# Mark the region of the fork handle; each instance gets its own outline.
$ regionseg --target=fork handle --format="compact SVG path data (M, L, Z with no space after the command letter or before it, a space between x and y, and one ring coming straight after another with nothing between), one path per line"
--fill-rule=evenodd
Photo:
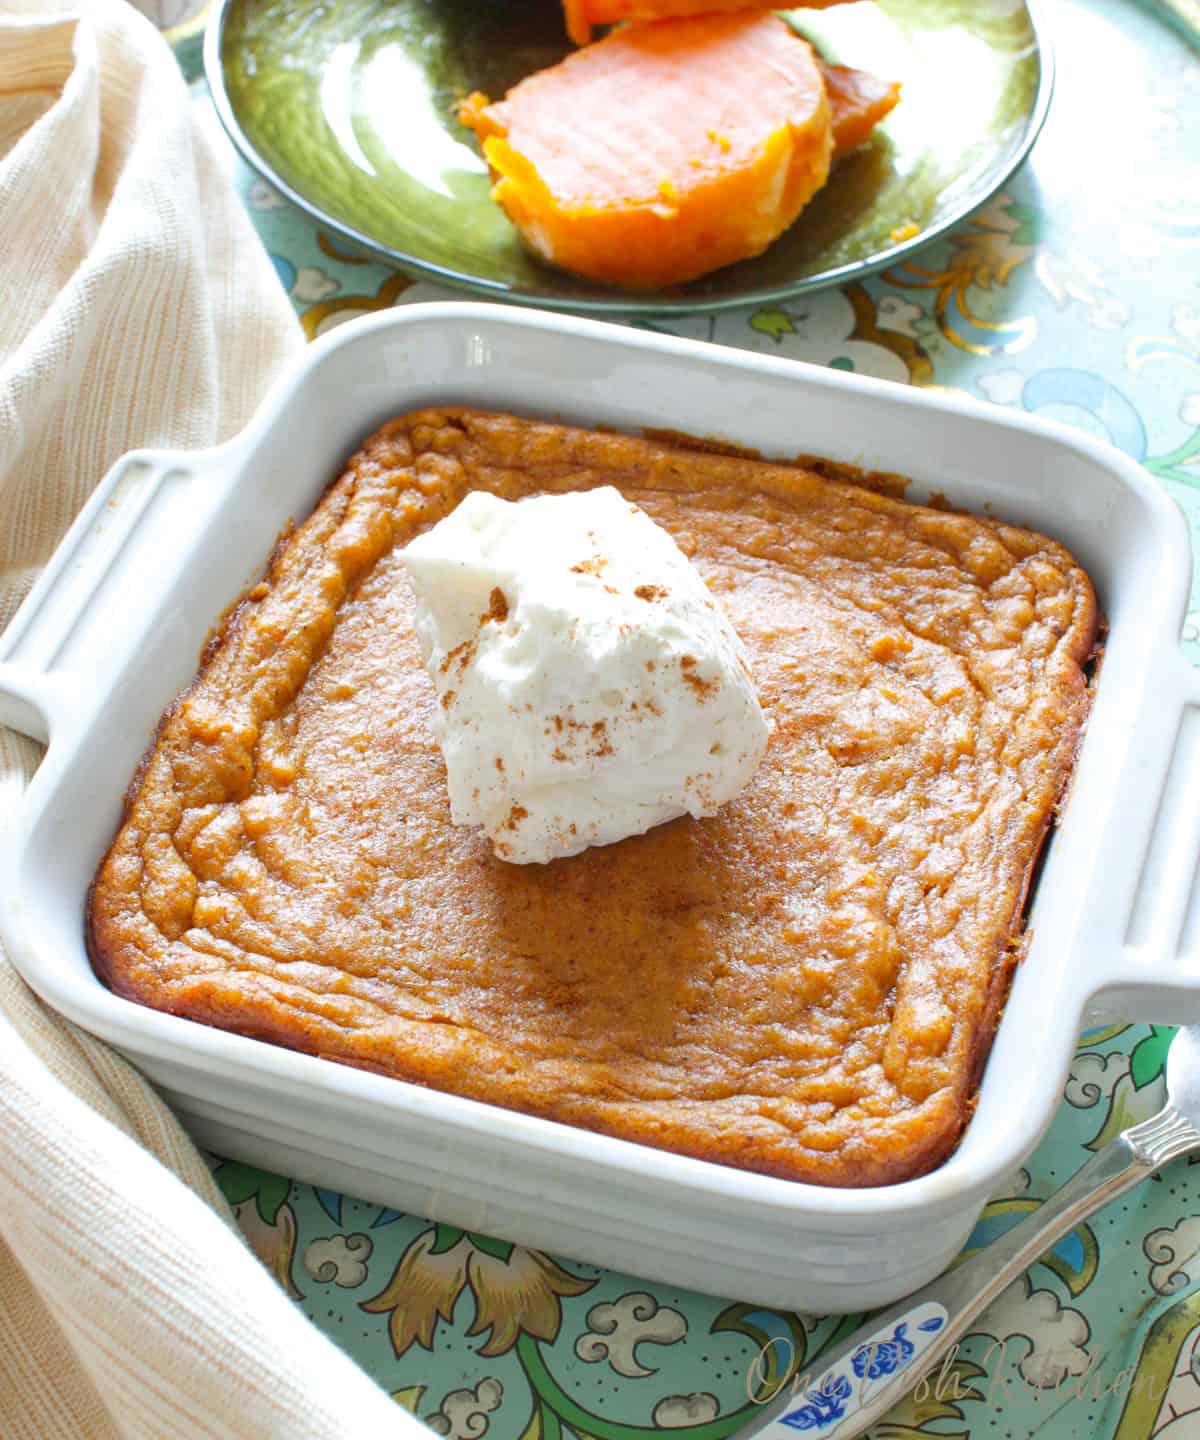
M795 1440L795 1430L850 1440L883 1416L910 1389L954 1348L980 1312L1057 1240L1087 1217L1178 1155L1200 1148L1200 1134L1169 1106L1153 1118L1128 1129L1090 1158L1065 1185L1029 1216L996 1241L908 1297L881 1312L823 1356L820 1378L772 1400L737 1440Z

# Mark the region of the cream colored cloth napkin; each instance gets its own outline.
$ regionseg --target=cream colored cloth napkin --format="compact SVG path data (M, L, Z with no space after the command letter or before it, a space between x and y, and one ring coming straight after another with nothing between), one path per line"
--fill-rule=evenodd
M74 7L37 0L0 0L0 627L8 620L92 487L121 453L137 445L206 446L242 428L281 362L301 344L301 333L272 268L193 117L186 87L163 40L124 0L82 0ZM388 1437L419 1426L295 1309L242 1242L200 1156L152 1089L115 1054L44 1009L0 954L0 1435L5 1440L243 1440ZM0 729L0 828L39 759L34 744Z

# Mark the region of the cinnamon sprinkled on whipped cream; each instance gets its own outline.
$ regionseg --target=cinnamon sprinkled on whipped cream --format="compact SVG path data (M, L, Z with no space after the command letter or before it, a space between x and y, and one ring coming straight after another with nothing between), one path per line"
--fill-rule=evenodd
M445 758L453 822L484 827L499 858L516 863L544 862L638 834L679 815L709 816L746 786L765 751L770 727L758 701L741 642L702 579L668 534L611 487L509 502L482 491L471 492L449 516L408 545L402 556L416 595L415 628L436 694L432 725Z

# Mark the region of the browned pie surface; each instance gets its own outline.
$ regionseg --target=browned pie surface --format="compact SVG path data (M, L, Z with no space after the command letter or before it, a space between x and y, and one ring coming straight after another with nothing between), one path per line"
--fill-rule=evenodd
M1089 700L1081 667L1093 646L1097 614L1089 580L1060 546L1025 530L923 509L789 467L456 409L398 418L369 440L226 625L193 688L168 712L90 897L89 942L97 972L116 991L154 1007L456 1093L733 1165L837 1186L895 1182L936 1165L957 1141L1015 955L1027 876L1072 765ZM674 535L720 598L749 648L764 704L777 726L759 775L716 819L686 820L545 867L496 861L482 835L450 825L442 761L428 724L432 693L410 627L410 595L395 550L476 487L509 497L613 483Z

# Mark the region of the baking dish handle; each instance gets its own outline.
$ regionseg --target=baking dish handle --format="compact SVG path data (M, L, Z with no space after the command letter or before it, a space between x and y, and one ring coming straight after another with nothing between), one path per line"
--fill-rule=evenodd
M135 539L145 540L165 475L181 473L180 458L168 452L132 451L116 462L93 492L7 628L0 635L0 723L43 742L86 710L89 688L82 683L87 669L121 639L130 606L140 599Z
M1119 908L1107 916L1116 932L1103 947L1097 946L1088 979L1091 998L1087 1013L1089 1023L1104 1017L1175 1024L1200 1023L1200 673L1174 645L1155 668L1143 699L1144 716L1138 753L1117 781L1123 792L1121 832L1107 835L1094 869L1093 910L1104 910L1123 870L1129 883Z

